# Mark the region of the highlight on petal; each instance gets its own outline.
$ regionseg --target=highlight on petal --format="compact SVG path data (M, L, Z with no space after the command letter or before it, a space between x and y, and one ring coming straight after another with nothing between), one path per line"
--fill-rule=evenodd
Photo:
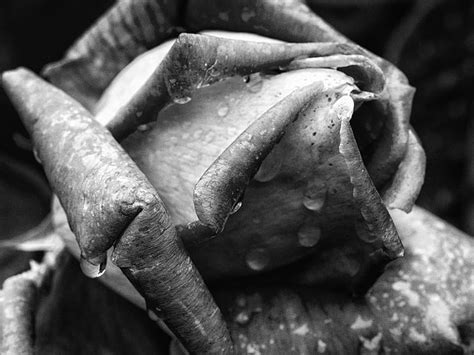
M405 155L392 179L382 193L383 199L386 206L391 209L399 209L409 213L413 207L422 187L424 180L426 161L426 156L418 138L411 127L409 131L408 146Z

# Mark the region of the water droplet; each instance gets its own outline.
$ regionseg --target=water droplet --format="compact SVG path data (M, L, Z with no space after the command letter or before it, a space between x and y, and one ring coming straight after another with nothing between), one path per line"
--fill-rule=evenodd
M238 201L235 205L230 213L231 214L235 214L242 206L242 201Z
M241 12L241 17L242 21L247 22L251 19L251 18L256 16L255 12L252 10L250 10L246 7L244 7L242 13Z
M319 241L321 236L321 229L317 226L309 224L305 224L300 227L297 234L298 236L298 241L301 246L306 247L312 247L316 245Z
M358 261L351 257L346 257L348 256L344 255L339 258L337 266L337 269L341 272L352 277L356 275L360 270L361 265Z
M220 117L224 117L228 114L229 110L229 108L225 103L224 105L223 103L218 106L218 110L217 112Z
M282 160L276 152L275 147L270 154L264 159L257 172L254 176L254 179L259 182L267 182L273 179L277 176L281 169L282 165Z
M182 105L183 104L185 104L189 102L190 100L191 102L191 97L186 96L184 97L175 97L173 100L174 103Z
M252 221L254 224L259 224L261 223L261 219L258 217L254 217L253 216Z
M327 191L327 186L323 181L319 180L315 180L310 183L307 188L304 195L303 200L303 205L309 210L318 212L322 210L326 201Z
M39 156L39 154L37 150L35 149L33 149L33 154L36 161L40 164L42 164L42 162Z
M372 243L378 240L378 238L376 234L371 231L371 229L363 218L359 218L355 220L354 226L355 230L358 237L358 238L367 243Z
M152 320L156 322L157 322L161 321L163 317L163 313L161 309L157 307L155 307L147 302L146 305L146 309L148 317Z
M242 78L244 83L248 83L250 80L250 76L248 75L244 75L246 76L242 76L244 77Z
M240 325L245 325L249 323L251 318L251 315L246 311L241 311L234 317L234 321Z
M97 265L94 264L89 261L81 256L80 261L80 266L82 271L84 275L90 278L97 278L103 275L106 269L106 259L107 261L106 257L103 262L102 262Z
M246 83L247 90L253 93L257 93L261 90L263 86L263 82L262 78L258 75L259 76L254 76Z
M260 271L262 270L268 265L269 261L269 256L265 250L263 249L254 249L247 254L246 259L247 264L249 268L255 271Z
M147 313L149 318L152 320L156 322L157 321L160 319L154 311L150 309L147 309Z
M143 125L139 125L137 128L137 130L141 132L145 132L150 129L150 125L146 124L141 124Z
M222 74L221 73L218 69L214 68L210 68L207 72L211 77L218 77Z
M215 132L211 131L210 131L206 134L205 134L203 138L202 137L203 142L210 144L211 143L216 139L216 135Z

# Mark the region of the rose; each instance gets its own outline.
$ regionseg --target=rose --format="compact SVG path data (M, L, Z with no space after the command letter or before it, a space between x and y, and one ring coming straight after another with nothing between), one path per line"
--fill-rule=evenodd
M244 263L255 271L268 270L298 259L312 251L321 233L320 224L329 229L334 228L332 236L351 231L357 223L366 243L356 250L361 261L366 253L375 251L375 263L381 262L379 250L391 257L400 255L402 248L390 218L365 170L349 125L355 100L360 103L374 97L383 87L383 77L375 65L359 56L343 55L291 60L293 54L327 50L325 45L298 45L246 43L199 36L195 37L181 37L165 58L180 58L182 48L188 49L187 45L228 46L224 50L230 51L240 46L263 48L286 59L270 59L276 63L288 63L288 72L261 78L264 95L258 97L252 77L251 95L242 95L242 99L250 102L252 96L258 100L257 112L249 115L249 122L242 121L243 126L231 132L222 124L225 130L220 136L235 141L220 154L218 145L211 162L216 159L196 185L194 197L198 218L197 225L192 215L177 223L185 232L180 235L189 246L189 238L202 238L201 228L222 234L219 239L224 240L226 234L220 232L233 221L229 216L238 205L245 189L253 188L250 181L254 176L263 187L250 195L257 199L248 206L258 206L258 201L268 208L251 213L252 217L268 219L258 226L261 236L255 240L261 247L251 247L248 239L232 251L241 257L230 261L227 277L242 273L241 249L246 252ZM125 226L125 231L115 249L115 261L141 290L144 281L152 287L157 284L142 269L151 262L161 264L159 254L146 255L146 262L136 258L154 243L149 237L156 219L165 221L163 209L149 186L121 151L114 152L114 144L74 103L61 93L49 88L26 72L5 76L6 88L18 106L24 106L18 94L27 98L23 115L33 137L49 178L66 209L69 221L80 243L85 273L98 272L92 267L98 260L100 268L105 261L101 255ZM362 92L348 76L328 69L306 69L315 66L353 67L361 85L374 92ZM176 81L187 83L188 77L173 69L166 79L171 83L170 95L185 95L187 86L173 86ZM274 81L290 75L295 86L289 92L278 95L270 95ZM297 227L299 242L296 249L278 243L285 240L277 233ZM187 85L201 84L203 80L218 81L214 78L206 79L207 69L203 75L198 70ZM286 225L267 218L279 208L284 208L281 216L290 222ZM52 140L70 154L70 158L65 160L53 148ZM367 275L364 271L358 273L350 268L342 269L343 276ZM334 187L328 181L335 168L336 175L347 174L340 180L334 179ZM187 197L178 191L176 205L168 204L170 210ZM318 159L325 165L315 170L315 153L322 154ZM332 196L339 210L335 215L328 199ZM137 227L142 246L135 250ZM295 207L294 196L303 195L303 201ZM170 231L168 221L159 232L165 234ZM348 185L348 199L339 189ZM291 154L275 155L278 147ZM349 220L349 226L339 223L341 216ZM328 213L320 206L315 207L315 203L329 205ZM161 299L152 310L164 307ZM69 191L72 182L81 188ZM270 257L279 263L267 266ZM171 255L177 253L177 247L171 245ZM203 89L205 101L212 96ZM219 89L219 84L213 84L208 90ZM290 190L290 199L281 199ZM320 214L324 223L315 223ZM179 319L173 330L179 331ZM127 227L128 216L134 221ZM319 178L319 185L314 183L315 175ZM283 181L278 177L281 172L285 177ZM269 104L264 102L265 97L270 97ZM238 87L229 94L239 93ZM166 275L164 284L171 282ZM173 197L165 194L165 201ZM217 244L217 250L226 251ZM279 205L271 200L276 197ZM168 59L164 63L176 63ZM227 240L237 239L231 235Z
M183 211L192 216L192 191L195 183L217 156L212 150L223 151L205 139L207 134L213 133L212 127L225 125L214 137L224 136L240 117L249 117L248 108L254 108L252 98L265 109L265 98L273 97L269 81L282 80L274 85L278 88L284 87L283 80L297 86L298 74L308 78L312 70L301 73L296 72L282 73L275 77L256 78L256 84L250 82L242 83L240 78L210 87L195 96L191 102L184 105L174 105L161 114L157 122L141 128L123 144L137 163L146 173L168 203L177 224L185 224L194 220ZM457 290L440 288L426 294L419 289L422 285L430 285L434 277L425 274L441 272L440 268L429 263L423 268L426 258L432 259L434 250L419 249L422 235L434 237L431 246L441 242L429 227L424 233L416 227L416 219L426 218L421 211L416 211L414 220L396 214L402 230L412 230L405 233L403 240L410 247L408 260L395 266L373 287L367 298L367 305L350 306L352 301L344 296L339 300L348 310L341 315L329 313L331 321L344 323L347 316L352 327L342 329L355 335L350 341L340 340L347 349L358 348L359 340L364 348L400 349L400 337L405 334L405 345L407 349L430 352L435 348L459 349L457 330L452 323L443 325L440 319L435 320L433 314L429 314L437 304L436 298L448 291L441 299L452 299L466 294L468 288L464 287ZM285 213L293 213L289 218L276 217L274 206L285 202L274 203L262 187L275 179L286 159L297 160L299 164L311 166L311 157L307 157L299 144L294 151L298 152L292 156L291 143L286 143L285 139L296 142L304 141L304 131L297 128L306 125L307 121L303 121L285 136L273 151L273 160L262 164L269 172L260 170L255 183L249 185L247 194L256 197L247 202L244 196L242 207L226 221L232 232L224 231L217 237L196 247L191 244L188 249L200 270L206 278L225 277L252 272L252 268L268 270L276 266L271 264L272 259L282 263L298 254L298 249L290 249L298 244L296 233L280 239L273 237L275 233L261 233L262 221L268 214L279 229L287 228L293 221L296 227L299 221L298 214L300 205L293 211L285 208ZM286 292L293 294L295 290L274 286L275 297L268 299L268 290L252 285L247 293L254 300L256 292L266 300L239 306L239 299L228 295L241 293L238 287L229 292L217 290L218 300L224 303L222 309L234 309L225 315L235 324L231 328L241 345L253 347L266 343L270 352L289 350L280 344L272 344L258 329L273 329L274 323L265 321L268 312L275 312L268 304L284 309L293 303L287 299ZM307 283L334 281L339 278L345 281L356 273L353 267L364 260L353 258L353 249L346 246L318 250L316 245L325 241L318 230L315 237L302 238L298 241L303 244L308 243L315 254L305 272L300 269L291 277ZM136 61L117 78L100 102L97 117L106 125L108 117L113 117L119 106L131 96L129 92L131 79L137 80L144 71L141 63L160 62L152 52ZM342 175L345 170L335 165L333 155L341 154L338 149L329 150L341 131L335 133L325 125L318 132L324 136L319 143L320 151L329 151L327 161L333 162L327 178L322 178L324 169L316 170L317 180L331 181L334 175ZM299 351L327 348L330 353L340 346L330 340L335 333L321 334L320 342L308 335L323 324L327 318L308 323L307 340ZM307 297L319 297L324 307L331 307L331 297L313 289L302 301L310 308L315 306ZM292 332L303 327L304 313L299 315L299 322L291 330L291 323L282 322L292 331L280 333L291 338L301 336ZM317 218L324 214L324 202L305 200L310 209L317 212ZM246 239L246 232L253 227L255 219L260 219L256 229L260 234L256 241L254 233ZM281 186L279 182L269 188L278 191L285 191L291 183ZM324 81L326 70L315 70L315 79ZM238 338L243 326L252 329L245 338ZM455 274L460 272L451 260L444 265L451 265L449 273ZM261 254L249 252L255 259L244 258L247 250L260 250ZM340 85L337 80L345 76L333 73L334 86ZM449 311L456 323L461 322L457 312ZM258 205L257 211L246 209L248 203ZM402 270L408 279L400 279L397 273ZM407 327L405 318L414 321L413 326ZM126 294L140 304L140 297ZM298 196L305 196L294 189L288 189ZM231 132L229 142L240 132ZM339 219L344 214L342 207L337 212ZM286 84L285 90L291 92L293 88ZM238 107L240 102L246 102L245 108ZM344 188L343 184L338 181L337 188ZM460 249L471 249L468 243ZM442 304L449 309L453 309L451 304ZM396 299L397 303L392 304L388 299ZM327 200L327 191L323 191L323 197ZM219 253L226 255L221 262ZM202 144L203 139L208 145L206 149ZM282 278L282 272L277 272L277 277ZM438 328L445 326L446 333ZM284 227L278 223L283 218ZM429 343L430 336L436 340ZM258 245L249 248L252 242ZM309 172L305 178L312 178ZM325 147L321 142L329 142ZM420 301L426 297L428 302ZM350 198L344 202L350 204ZM334 233L325 237L334 237ZM317 261L323 255L323 261ZM175 185L172 180L179 180ZM266 202L258 204L258 200ZM278 251L279 246L284 252Z
M270 155L263 161L261 169L256 175L257 179L264 180L260 181L265 188L261 189L254 189L256 190L253 196L255 196L254 200L263 201L263 205L265 208L252 211L252 206L258 206L254 203L249 203L250 210L246 209L247 204L236 214L232 217L229 218L226 228L232 230L232 223L235 223L238 227L242 227L243 225L236 222L240 216L243 221L247 221L251 218L258 218L260 216L267 216L280 205L274 203L275 197L277 197L278 193L290 190L294 196L300 195L302 201L306 201L302 204L306 207L311 206L307 209L313 212L319 209L322 199L326 207L329 203L326 201L327 195L327 190L326 193L321 200L321 190L329 189L333 187L345 187L349 186L348 190L351 195L354 191L354 197L355 201L348 201L351 199L344 198L344 193L341 193L339 197L342 202L343 208L335 213L334 208L328 212L326 211L317 216L325 223L321 223L332 232L331 235L337 240L339 236L343 235L346 231L350 231L354 229L353 225L357 225L357 228L367 243L375 246L374 248L368 247L362 243L358 245L357 241L350 249L346 247L350 254L354 253L354 250L359 249L356 256L352 255L351 259L346 260L345 264L350 266L344 269L344 267L334 270L329 269L330 272L325 276L333 279L337 276L343 275L342 280L347 279L347 276L354 276L358 271L354 272L354 261L361 262L359 261L366 262L359 274L362 276L362 280L367 278L364 268L370 268L371 264L367 263L366 256L371 250L376 250L383 246L388 254L393 257L400 253L401 250L399 244L397 247L397 238L396 233L384 208L379 199L376 191L373 187L367 174L362 169L364 169L361 159L358 155L357 148L348 123L348 119L351 113L353 104L352 98L348 95L351 91L353 96L358 102L363 101L369 98L374 99L374 95L366 94L354 93L354 89L360 91L356 87L349 83L344 83L343 87L336 90L331 85L335 86L338 82L337 78L330 78L329 83L329 85L324 85L321 89L321 85L313 87L304 91L302 87L298 88L293 96L289 95L285 98L291 97L282 104L283 99L278 102L278 99L276 106L280 106L276 109L276 113L280 114L290 107L290 113L291 111L291 107L296 105L295 111L298 112L309 109L306 106L298 107L298 104L302 103L298 101L298 95L300 101L305 97L315 92L319 94L324 94L326 90L335 96L343 96L334 103L325 105L317 108L323 111L325 110L329 117L333 117L339 119L338 123L334 124L335 130L339 135L330 132L331 128L328 129L329 132L325 132L324 126L322 129L322 139L319 141L315 141L300 139L305 137L300 126L299 129L294 129L301 119L298 119L295 124L284 120L277 123L280 131L277 136L268 135L264 137L257 148L262 150L256 152L265 155L271 150ZM258 238L250 238L241 242L237 247L237 251L248 257L244 258L241 254L239 258L235 258L235 260L224 260L221 264L227 263L225 268L206 263L211 266L209 271L204 270L207 277L213 277L234 275L248 272L248 266L255 271L260 271L261 268L268 270L278 266L286 264L296 259L298 259L313 251L314 242L320 237L320 226L314 224L314 219L310 222L308 227L307 223L303 220L303 224L301 224L302 220L301 216L297 208L290 208L288 220L291 222L288 227L283 225L279 219L275 226L272 226L272 222L267 220L260 226L259 231L263 231L263 235ZM219 232L223 225L227 217L229 210L225 204L238 205L241 193L241 188L253 176L254 170L258 166L261 161L256 162L259 164L252 164L251 159L254 153L245 155L245 151L241 149L240 154L230 154L224 155L224 157L219 163L223 164L224 169L218 169L217 173L221 173L226 167L234 168L238 167L234 171L240 176L242 181L237 180L237 184L232 180L232 176L227 173L227 180L219 178L213 179L208 176L214 177L211 173L207 175L208 179L200 180L204 181L199 187L197 196L198 204L197 208L201 222L204 221L211 230ZM381 164L371 164L372 168L372 176L380 187L384 185L387 192L385 194L387 200L397 201L397 197L402 196L402 201L406 200L404 203L400 204L400 198L398 198L398 206L409 208L412 201L413 200L419 185L415 183L415 187L404 192L399 191L407 185L403 183L403 177L410 173L414 172L413 166L416 165L416 161L423 157L419 154L420 150L417 145L413 134L411 137L412 140L409 146L408 154L404 149L401 155L406 157L397 173L394 177L388 172L400 164L400 160L395 160L391 157L392 161L389 165L389 169L381 169ZM381 89L380 83L383 85L383 80L380 80L380 76L377 72L377 67L368 60L361 58L356 55L351 56L344 52L343 58L337 57L332 57L322 58L323 60L306 59L291 61L288 69L293 70L299 69L301 73L301 68L308 65L313 66L317 65L341 67L347 67L353 69L360 69L354 73L351 70L350 73L360 80L360 85L365 85L374 91L378 92L377 90ZM332 163L333 162L327 164L335 165L334 169L308 169L302 172L297 171L301 175L295 174L295 169L292 169L291 162L295 163L297 169L301 164L301 162L309 162L310 164L315 163L314 157L305 153L304 149L300 149L301 147L305 148L304 144L300 144L301 142L318 144L318 148L322 150L327 150L322 156L325 161L335 158L336 164ZM235 236L239 234L239 228L237 228L234 236L226 230L219 236L219 239L214 239L200 246L203 250L199 251L199 247L194 247L194 250L198 250L198 252L194 252L193 256L195 260L204 259L208 259L211 254L211 256L219 255L219 251L225 251L226 245L219 245L219 240L222 241L228 240L233 241L238 240ZM276 238L272 232L276 231L280 232L285 226L292 232L296 232L296 228L301 229L300 238L300 246L297 248L306 247L299 250L294 248L295 243L295 239L289 239L289 244L282 236L278 235ZM196 225L188 225L187 222L191 222L194 220L188 216L182 220L184 220L183 227L181 235L188 244L193 242L188 238L195 238L199 236L195 229ZM377 142L376 146L388 146L383 142L387 142L386 133L378 134L376 127L371 127L368 129L361 129L362 134L365 131L373 134L378 137L369 137L368 142L364 143L370 143ZM402 103L407 103L410 99L409 95L406 97L402 96L398 99L398 104L396 99L391 101L386 99L387 91L392 96L391 99L393 99L393 87L391 93L389 88L381 94L383 104L396 105ZM168 204L168 208L175 208L186 199L185 194L181 191L178 193L166 195L166 199L174 199L174 203ZM176 99L180 99L187 98L185 97L178 86L178 91L174 90L171 80L177 80L172 76L167 78L170 79L171 88L168 86L169 94ZM269 79L266 78L261 80L257 80L257 86L250 90L256 90L261 83L262 86L270 82L270 88L271 90L271 85L275 79L272 78L285 76L286 74L279 74L279 76L273 76ZM373 158L381 155L381 150L376 148L374 153L370 155L370 150L365 150L366 154L364 157L377 162L377 159ZM321 83L321 82L325 83L324 76L324 71L316 70L314 74L314 81ZM276 156L277 149L283 147L287 149L283 155L284 159L272 159L272 154ZM305 277L304 268L303 266L303 271L299 270L298 274L302 281L313 283L317 281L312 278ZM229 186L229 182L232 188L229 196L229 191L222 190L218 190L218 194L212 191L214 187L217 189L222 186L222 181L228 184L223 187ZM206 207L203 202L207 202L209 198L217 204L218 208L213 210ZM317 96L311 96L309 97L315 101L311 103L317 106L322 106L321 105L323 101ZM329 255L329 260L333 260L335 258L330 255L334 253L334 248L329 247L324 250L327 253L324 255ZM263 125L259 127L257 124L256 128L251 126L248 129L254 129L253 133L259 133L267 126ZM315 184L312 180L314 178L315 172L324 176L319 182ZM283 206L291 205L292 200L287 198L282 201L276 198L277 202L282 202ZM285 135L279 144L275 148L271 147L283 132ZM143 159L143 157L147 155L146 149L150 149L150 147L146 145L144 153L137 154L138 159ZM202 81L205 76L200 76L199 71L196 75L198 76L198 82L190 82L191 86ZM225 108L220 107L217 111L217 116L222 115L222 113L229 109L229 107ZM341 176L346 178L346 181L336 180L338 179L331 180L334 174L337 178L342 171ZM193 38L183 37L182 42L193 44L192 43ZM341 216L348 217L343 220L350 223L343 223L340 227L337 218L342 219ZM168 188L165 186L159 186L159 183L155 182L155 186L158 190ZM212 94L212 89L216 90L221 84L217 84L208 89ZM250 139L241 139L239 143L252 143ZM290 179L285 180L287 175L291 175L292 174L296 175L296 178ZM273 117L265 117L266 119L265 123L275 123L270 119ZM309 185L317 185L322 182L323 188L308 186ZM209 251L209 245L213 246L218 252ZM186 206L192 206L192 204L183 204L184 208L179 210L181 212L186 209ZM198 102L198 109L199 107L199 100L195 99L188 105L192 106L194 102ZM196 173L197 167L193 167L189 170L195 170L193 175L201 175ZM150 119L154 115L143 115L145 119ZM352 50L349 48L341 47L340 50L343 51ZM343 84L341 78L347 78L341 74L336 74L341 76L339 83ZM310 261L310 266L309 270L306 274L311 274L311 266L314 267ZM288 169L286 171L278 166L280 164L284 164L282 165ZM258 104L260 108L264 107L263 101ZM239 148L239 145L234 145L230 150L234 149ZM246 189L253 189L252 182ZM253 85L255 81L255 76L251 80L251 85ZM285 179L281 180L278 174L285 176ZM269 190L277 193L271 194L265 193ZM208 114L209 108L203 110L201 111ZM386 124L385 126L389 126L395 124L389 120L390 124ZM378 236L382 236L381 240L374 240ZM290 74L294 75L296 71L287 74L291 79ZM338 140L333 138L339 138L339 144L333 144ZM332 175L328 173L328 170L334 170ZM133 136L129 140L133 146ZM179 169L184 168L184 164L180 164ZM221 85L229 84L230 80L223 83ZM180 154L179 149L172 153ZM272 257L267 256L269 252L273 253ZM304 188L301 189L300 183L303 182ZM145 164L141 164L142 169L146 168ZM149 174L149 178L152 180L153 174ZM306 69L306 74L312 71L307 69ZM223 116L227 116L230 112L226 112ZM312 102L302 102L306 105ZM224 148L218 146L216 150L221 149ZM391 179L392 179L391 184L386 182ZM172 217L177 218L176 215L172 213ZM207 251L202 247L207 245ZM378 114L383 113L379 108ZM292 127L296 132L292 134ZM240 192L234 196L233 192ZM137 148L130 147L132 151ZM196 37L196 40L201 40L201 38ZM199 141L199 137L193 137ZM176 162L172 158L171 163ZM362 192L368 192L365 196ZM325 265L331 265L331 263L325 263ZM406 124L403 129L407 130ZM361 146L365 148L362 141ZM343 253L344 258L348 256ZM244 204L247 197L244 197ZM274 227L274 230L267 227ZM172 71L172 75L177 73ZM404 92L401 88L399 92ZM167 112L173 109L171 108L167 110ZM210 170L212 174L212 164ZM251 244L256 242L256 246ZM339 255L340 257L340 252L336 249ZM375 256L380 255L375 252ZM140 129L144 129L148 127L143 127ZM232 160L233 158L237 158L237 160ZM381 261L376 259L377 263ZM208 41L206 38L203 42ZM343 91L348 88L347 92ZM403 88L403 84L399 86ZM327 97L327 99L332 98L333 97ZM222 103L221 99L218 103ZM349 180L349 184L347 184L347 180ZM304 189L304 193L300 192ZM353 210L355 208L355 216ZM337 224L337 228L333 226ZM245 269L241 266L245 265ZM335 90L335 93L330 92ZM249 122L252 122L251 117ZM345 192L346 196L349 193ZM315 234L318 238L315 239ZM274 240L269 239L274 237ZM366 74L364 75L360 76L360 74ZM218 77L221 75L214 75ZM199 200L201 200L200 205L199 204ZM191 252L193 252L192 248L191 246ZM202 263L201 266L206 264ZM276 165L278 169L275 169ZM277 171L275 176L275 170ZM195 182L191 182L192 185ZM232 186L233 182L235 186ZM335 201L338 201L336 197ZM319 278L322 275L318 275ZM219 114L219 109L221 113ZM256 115L254 111L254 116ZM337 151L335 148L336 145Z
M294 105L298 94L303 98L305 88L312 84L318 86L312 88L318 95L286 132L280 142L274 147L249 185L239 211L229 217L223 232L210 241L189 240L200 236L184 235L184 242L201 271L207 279L249 274L256 271L271 270L316 252L328 259L333 253L344 254L341 263L327 275L321 274L319 281L324 281L324 276L344 282L358 274L364 279L372 259L366 256L384 245L377 236L390 236L396 240L396 233L372 183L364 168L347 121L352 114L354 96L359 105L374 93L361 92L353 83L353 79L339 72L325 69L300 69L273 75L252 75L245 84L240 78L230 79L200 90L191 102L166 108L156 123L140 127L137 133L123 144L160 193L164 199L176 225L184 226L196 220L194 209L203 209L195 190L193 203L193 189L200 178L219 156L243 132L255 121L272 107ZM146 79L150 72L149 63L160 63L170 45L166 44L137 60L127 69L119 75L98 104L96 118L105 125L131 97ZM422 171L423 157L415 139L409 146L410 151L388 190L387 196L400 196L408 178L421 182L423 175L406 168L413 159ZM377 133L370 121L368 130L363 116L356 119L356 129L365 137L366 159L370 159L370 145ZM420 185L416 183L408 198L413 201ZM206 193L205 200L217 198ZM202 180L195 189L203 188ZM234 173L241 167L233 165ZM242 153L237 159L247 159ZM311 265L319 258L311 258Z

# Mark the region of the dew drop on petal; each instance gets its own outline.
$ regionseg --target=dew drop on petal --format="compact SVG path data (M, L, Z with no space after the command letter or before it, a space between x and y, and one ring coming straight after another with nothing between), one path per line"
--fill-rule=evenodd
M183 104L185 104L189 102L190 100L191 102L191 97L187 96L183 97L175 97L173 100L174 103L182 105Z
M139 125L137 128L137 130L141 132L145 132L149 130L150 129L150 125L146 124L141 124L143 125Z
M253 93L257 93L262 89L263 85L263 81L261 77L259 76L254 76L246 83L247 90Z
M242 77L244 83L248 83L250 80L250 76L248 75L246 75Z
M147 302L146 305L146 309L148 317L152 320L156 322L161 322L163 317L163 313L161 309L157 307L155 307L151 305Z
M219 117L224 117L228 114L229 110L229 106L227 104L223 103L218 106L218 110L217 112Z
M339 271L351 277L355 276L360 270L361 265L358 261L351 257L346 257L348 256L344 255L339 258L337 266Z
M327 193L327 187L325 183L321 181L312 181L308 186L305 192L303 199L303 205L309 210L317 212L321 211L325 205Z
M238 201L235 205L230 213L230 214L234 214L239 211L239 210L242 206L242 201Z
M256 174L254 175L254 179L259 182L267 182L273 179L277 176L281 169L282 165L282 161L278 154L272 154L273 152L265 159L264 159Z
M304 247L312 247L316 245L319 241L321 237L321 229L317 226L310 224L303 224L298 231L297 235L299 244Z
M363 218L359 218L355 220L354 227L358 238L367 243L372 243L378 240L378 239L377 235L372 232L367 224L367 223Z
M212 77L219 77L221 74L222 73L218 70L214 68L210 68L208 71L208 75L210 75Z
M147 309L147 312L148 316L151 320L155 321L155 322L159 320L159 318L156 313L152 310L151 309Z
M240 325L245 325L249 323L251 318L251 316L248 311L244 311L246 310L240 312L234 317L234 321Z
M82 271L84 275L90 278L97 278L103 275L106 269L106 261L103 262L98 265L93 264L86 259L82 257L80 259L80 266Z
M255 12L251 10L246 7L244 7L242 12L241 14L241 18L243 22L247 22L252 18L256 16Z
M260 271L262 270L268 265L269 261L269 256L267 252L263 249L254 249L247 254L246 258L246 262L249 268L255 271Z

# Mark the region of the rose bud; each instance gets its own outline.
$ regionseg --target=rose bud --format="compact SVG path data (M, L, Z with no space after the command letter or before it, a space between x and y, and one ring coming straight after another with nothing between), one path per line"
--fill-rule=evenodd
M195 91L190 101L184 104L171 103L153 120L143 126L121 143L160 194L187 249L205 279L212 280L268 271L300 260L303 269L318 267L322 270L317 279L300 273L298 277L304 283L322 282L329 279L340 284L363 282L377 265L402 254L402 247L390 217L363 161L373 155L373 144L380 136L384 112L375 106L384 77L371 61L353 62L355 56L341 55L333 65L341 70L322 68L329 57L298 59L285 67L271 72L229 77ZM153 72L156 63L162 61L171 45L167 43L140 57L118 75L96 106L96 119L106 126L123 109ZM410 208L420 188L423 176L424 156L414 133L406 126L410 132L410 142L404 159L390 181L380 189L387 200L405 199L404 205ZM281 44L261 37L250 36L254 47ZM338 253L339 264L331 271L325 265L328 257L334 257L334 252ZM341 71L351 66L359 82ZM207 233L198 228L196 222L209 226L212 231ZM358 115L358 107L371 104L369 108ZM350 123L354 111L353 126L358 135L354 137ZM215 38L224 47L229 41ZM364 72L369 64L372 77ZM359 137L361 152L355 140ZM363 91L360 86L376 92ZM186 37L180 41L192 41Z

